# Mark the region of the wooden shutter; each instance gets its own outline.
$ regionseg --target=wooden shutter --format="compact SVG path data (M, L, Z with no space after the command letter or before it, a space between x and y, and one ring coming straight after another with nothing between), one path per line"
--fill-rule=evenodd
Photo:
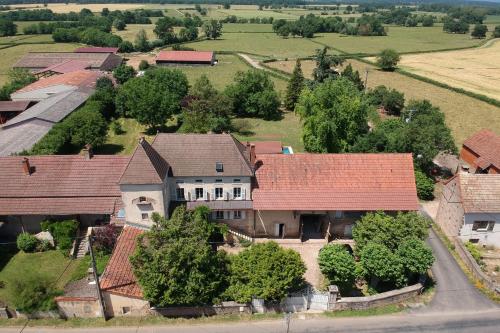
M244 186L242 189L242 200L246 200L246 189Z
M244 210L242 211L241 212L241 219L245 219L246 212Z

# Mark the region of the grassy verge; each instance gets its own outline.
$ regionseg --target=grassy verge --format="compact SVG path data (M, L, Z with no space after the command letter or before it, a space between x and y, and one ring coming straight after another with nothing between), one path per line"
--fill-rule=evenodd
M458 264L471 283L480 291L486 296L495 302L500 303L500 295L491 290L485 286L481 281L474 277L470 271L464 263L456 251L455 246L449 239L442 230L437 224L433 222L432 227L433 229L455 259Z
M380 315L385 315L400 312L406 308L402 305L396 304L389 304L391 305L382 306L368 309L358 310L346 310L340 311L326 312L323 314L327 317L335 318L348 317L362 317Z

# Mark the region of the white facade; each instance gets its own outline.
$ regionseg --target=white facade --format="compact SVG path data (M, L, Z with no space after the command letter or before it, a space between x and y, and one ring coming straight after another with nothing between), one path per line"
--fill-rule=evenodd
M173 177L169 178L168 185L170 189L170 193L173 201L187 201L240 200L251 200L251 177L240 177L236 176L234 177ZM184 194L184 198L182 198L182 193Z
M463 219L463 224L460 230L459 235L462 240L476 242L482 245L494 246L500 248L500 213L465 213Z
M152 223L151 216L153 212L159 213L159 214L168 218L168 210L170 198L169 192L166 189L165 184L152 184L148 185L120 185L125 212L125 217L127 222L145 227L151 227Z

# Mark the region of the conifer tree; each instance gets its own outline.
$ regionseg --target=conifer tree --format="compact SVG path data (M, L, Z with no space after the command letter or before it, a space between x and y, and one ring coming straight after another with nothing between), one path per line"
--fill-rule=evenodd
M289 110L294 110L295 106L297 102L301 92L304 87L304 78L303 73L301 67L301 63L299 59L297 59L295 67L287 88L285 100L285 107Z

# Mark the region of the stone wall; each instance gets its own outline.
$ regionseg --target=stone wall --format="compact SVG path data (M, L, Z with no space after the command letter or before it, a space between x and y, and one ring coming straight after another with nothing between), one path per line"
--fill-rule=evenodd
M159 316L172 317L197 317L218 315L239 314L243 313L248 314L252 314L251 306L248 304L242 304L234 302L224 302L220 305L206 306L180 307L156 308L150 308L151 314Z
M338 299L334 304L334 308L331 310L356 310L367 309L396 303L411 298L420 294L423 288L422 284L418 283L417 284L400 289L386 292L371 296L361 297L345 297Z
M58 307L59 312L63 318L71 318L75 317L84 318L90 318L101 317L101 313L99 305L98 299L93 297L66 297L62 296L56 298L56 302Z

